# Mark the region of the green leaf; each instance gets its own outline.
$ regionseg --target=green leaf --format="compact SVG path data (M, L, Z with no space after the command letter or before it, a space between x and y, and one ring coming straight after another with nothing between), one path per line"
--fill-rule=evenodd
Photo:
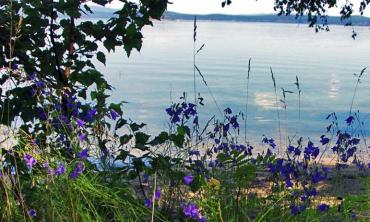
M133 164L137 171L139 172L143 171L145 165L141 159L142 158L134 158L133 160Z
M133 23L132 23L127 27L126 32L126 34L129 36L135 36L135 35L137 32L136 25Z
M169 138L169 136L167 132L162 132L157 136L151 141L150 140L150 145L154 146L157 145L162 144L168 140Z
M100 51L97 53L97 59L102 63L105 65L106 65L106 58L104 53Z
M127 120L126 120L122 118L120 118L116 123L115 130L119 129L125 125L127 124Z
M161 155L156 156L158 157L153 158L152 164L153 169L158 170L162 170L166 171L171 170L172 166L171 161L172 163L172 159L170 157Z
M185 140L185 139L184 135L180 135L172 134L170 136L170 140L178 147L182 148L184 144Z
M147 142L150 137L150 135L148 135L142 132L137 132L135 135L136 144L143 144L143 145L147 143Z
M121 150L119 155L116 155L118 156L114 159L116 160L120 160L124 161L127 157L129 154L129 152L125 150Z
M123 114L121 107L122 103L112 103L109 105L109 109L112 109L121 115Z
M131 125L130 123L130 127L133 132L135 132L144 127L146 124L142 123L139 125L136 123L132 123Z
M154 18L155 19L160 19L167 7L167 4L168 0L154 0L149 2L149 13L150 17Z
M120 144L123 145L127 144L133 137L132 135L128 135L126 134L120 137Z
M177 129L177 134L181 135L182 136L188 135L190 138L190 128L187 126L178 126Z
M201 175L197 175L195 176L194 177L194 178L191 184L190 183L190 188L192 192L196 192L197 191L201 188L204 183L204 180Z
M85 4L82 6L84 6L85 10L89 12L89 13L93 13L93 12L89 6Z

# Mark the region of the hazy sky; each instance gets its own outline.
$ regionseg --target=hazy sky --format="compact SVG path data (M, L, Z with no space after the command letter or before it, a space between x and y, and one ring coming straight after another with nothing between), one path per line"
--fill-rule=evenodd
M208 14L212 13L235 14L269 14L274 13L273 7L274 5L274 0L232 0L232 4L228 7L222 8L221 5L222 0L169 0L174 3L168 6L168 10L178 12L190 14ZM110 6L114 8L120 7L121 3L117 0L114 0ZM339 15L339 9L333 9L329 11L329 15ZM358 4L360 0L353 0L350 2L357 3L357 4L354 4L354 9L358 11ZM338 6L342 6L345 0L339 0ZM370 16L370 12L368 9L365 13L366 16Z

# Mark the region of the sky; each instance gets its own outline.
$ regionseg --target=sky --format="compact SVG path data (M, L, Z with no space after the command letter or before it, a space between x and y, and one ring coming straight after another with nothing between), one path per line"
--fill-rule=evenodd
M221 7L222 0L170 0L173 4L168 5L168 10L171 11L189 14L210 14L214 13L231 14L270 14L275 13L273 9L274 3L275 0L232 0L232 4L224 8ZM117 0L113 0L109 7L115 8L119 8L122 3ZM327 14L339 16L339 9L331 9ZM354 9L358 10L358 5L361 0L351 0L354 4ZM338 7L342 6L345 2L345 0L339 0ZM364 12L366 16L370 17L370 9Z

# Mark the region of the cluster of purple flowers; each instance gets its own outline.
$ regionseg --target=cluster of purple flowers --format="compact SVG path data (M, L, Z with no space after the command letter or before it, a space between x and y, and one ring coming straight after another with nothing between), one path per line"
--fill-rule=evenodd
M57 175L61 175L65 173L66 172L66 168L64 164L62 163L61 162L55 170L55 174Z
M285 182L286 188L291 187L293 186L292 179L297 179L300 177L300 173L297 166L295 166L292 162L283 160L284 159L277 159L276 164L271 163L266 167L268 167L270 172L274 174L280 174Z
M276 148L276 144L274 139L273 138L269 138L265 137L262 139L262 143L269 145L272 149L275 149Z
M54 175L59 176L63 175L66 171L66 167L64 163L60 163L56 165L58 166L54 169L51 167L50 166L49 161L47 161L43 164L43 168L45 168L48 172L49 175Z
M192 203L188 203L181 208L183 208L183 212L185 216L186 217L190 219L196 220L198 222L206 222L206 220L205 216L201 216L198 208L196 204Z
M189 156L200 156L200 151L198 150L192 150L188 151Z
M153 204L153 202L151 198L148 198L144 200L144 206L146 206L148 208L152 208ZM157 188L157 189L154 194L154 200L156 200L156 201L160 199L161 197L161 192L160 188Z
M213 132L210 136L214 139L222 140L222 138L227 138L230 132L230 125L231 127L231 128L236 130L239 134L239 128L240 126L238 122L238 115L230 115L232 114L232 110L230 108L226 108L224 111L225 117L224 115L225 120L224 122L220 122L216 121Z
M319 155L320 151L319 147L315 146L314 147L314 143L310 141L308 141L308 143L304 150L304 157L306 160L310 160L311 158L314 159Z
M231 151L245 152L243 153L246 155L251 156L252 154L253 147L249 145L239 144L230 144L226 142L222 142L224 143L216 143L216 144L213 148L208 150L207 154L208 156L212 156L215 153L223 152L227 154Z
M179 103L174 104L170 107L165 110L168 115L170 116L170 120L172 124L176 124L184 120L188 120L192 117L194 117L193 124L197 125L198 124L198 120L197 115L196 105L192 103L182 102L181 104Z
M314 184L324 180L327 179L328 171L329 173L329 168L322 166L321 169L317 168L318 167L311 169L310 170L308 175L311 180Z
M306 205L304 204L300 204L302 205L292 205L290 206L291 214L293 215L297 215L302 212L306 209Z
M303 194L300 196L300 200L303 202L307 201L310 197L313 197L317 195L317 192L315 188L310 189L306 190L305 194Z
M287 149L287 150L289 154L293 154L295 156L299 156L301 155L301 151L300 147L295 147L291 145L289 145Z
M344 162L347 162L349 158L353 157L356 151L357 151L357 147L360 142L360 139L355 137L352 137L349 133L345 132L341 132L339 131L337 135L337 140L335 144L332 148L333 152L339 155L341 160Z
M222 168L223 166L222 162L217 159L213 160L210 160L208 164L208 167L217 167Z
M82 175L82 173L84 169L83 163L82 161L78 161L75 168L70 174L71 175L69 175L71 179L76 179L81 173Z
M314 184L326 179L329 169L325 167L310 166L305 162L301 162L298 160L286 160L278 158L275 163L269 163L267 166L269 170L277 179L285 182L285 187L288 188L292 187L294 184L292 181L294 180L298 187L302 187L303 191L298 192L297 190L294 190L291 197L296 198L295 204L290 205L291 214L296 215L302 212L306 209L307 205L307 201L312 197L317 196L317 191L315 187L314 189ZM293 153L295 148L290 148ZM314 145L308 145L312 147ZM300 193L302 195L297 195ZM312 155L310 152L310 156Z

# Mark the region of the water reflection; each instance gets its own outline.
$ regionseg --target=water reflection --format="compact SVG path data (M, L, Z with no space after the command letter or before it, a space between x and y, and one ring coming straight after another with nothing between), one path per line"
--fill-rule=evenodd
M256 92L255 95L255 103L256 105L261 107L265 109L276 109L275 100L275 94L274 93L266 92ZM281 103L282 102L278 102L278 108L280 109L283 107Z
M257 122L270 122L274 120L271 119L267 119L264 117L260 116L256 116L255 119Z
M328 93L328 97L332 99L336 99L339 95L340 85L340 80L338 78L337 74L333 73L331 75L329 89Z

